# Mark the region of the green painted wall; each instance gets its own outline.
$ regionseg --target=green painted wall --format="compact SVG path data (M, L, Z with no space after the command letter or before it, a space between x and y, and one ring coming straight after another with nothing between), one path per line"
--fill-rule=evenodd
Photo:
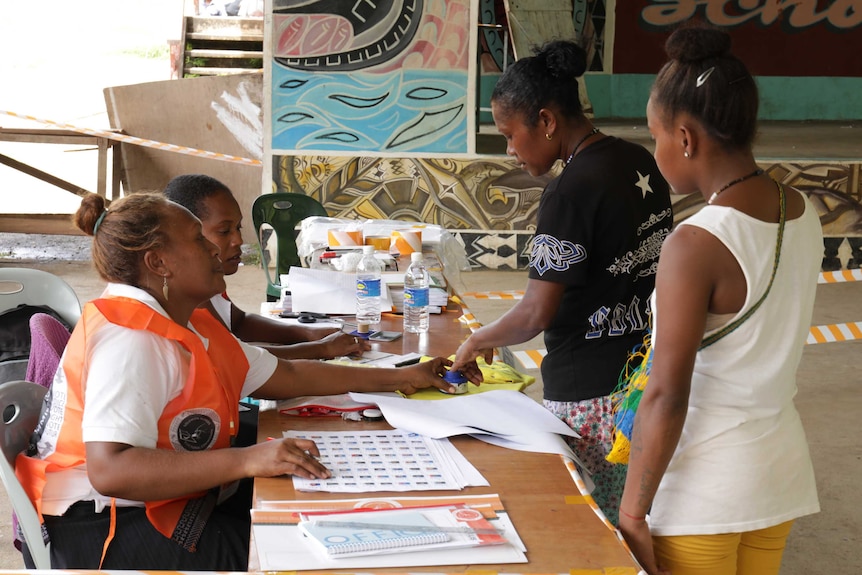
M759 119L764 120L862 120L862 78L834 77L757 77L761 100ZM644 118L646 104L654 76L637 74L587 74L586 79L588 94L593 105L596 118ZM479 101L481 107L489 106L490 95L498 76L482 76L480 83ZM493 122L490 113L480 113L480 121L484 123Z

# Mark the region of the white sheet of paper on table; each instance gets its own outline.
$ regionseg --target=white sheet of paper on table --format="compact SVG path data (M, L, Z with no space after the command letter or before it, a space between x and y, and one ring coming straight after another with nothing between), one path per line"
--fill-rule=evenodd
M339 315L353 315L356 311L356 283L355 274L316 269L296 267L291 267L289 273L292 304L293 309L297 311L307 311ZM381 282L381 310L386 311L391 310L392 304L386 284Z
M424 401L412 400L390 394L358 393L349 394L355 401L376 403L389 424L397 428L414 432L430 437L440 438L463 434L474 435L478 438L493 444L520 450L561 454L574 459L574 455L560 436L579 437L577 433L542 406L521 392L510 390L493 390L480 394L454 396L443 401Z
M351 493L382 491L459 490L466 486L488 486L488 482L474 466L446 439L434 439L401 430L316 431L301 432L292 430L283 432L284 437L313 439L321 452L319 460L334 473L329 479L309 479L293 476L294 488L299 491L317 491Z

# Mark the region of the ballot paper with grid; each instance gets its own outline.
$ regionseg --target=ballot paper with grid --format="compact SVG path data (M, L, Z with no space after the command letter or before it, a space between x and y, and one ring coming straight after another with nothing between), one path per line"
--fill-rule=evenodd
M333 473L328 479L309 479L293 476L294 488L299 491L317 491L350 493L384 491L459 490L466 486L488 486L488 482L468 460L446 439L433 439L416 433L396 429L392 430L336 431L286 431L284 437L309 439L315 442L320 452L319 461Z

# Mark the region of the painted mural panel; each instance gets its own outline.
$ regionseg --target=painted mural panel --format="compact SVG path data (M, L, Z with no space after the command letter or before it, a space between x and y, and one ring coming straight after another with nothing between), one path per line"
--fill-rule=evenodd
M281 158L277 170L277 188L282 191L298 191L312 196L323 204L330 216L351 219L390 219L438 224L451 230L515 230L532 232L535 227L535 214L543 190L554 174L533 178L517 166L513 160L499 156L484 156L469 160L447 158L429 159L362 157L287 156Z
M271 148L274 154L326 151L337 154L378 153L404 156L438 154L453 155L471 153L475 141L473 92L475 59L470 57L471 37L476 33L469 0L273 0L271 24Z
M526 269L539 201L544 188L556 172L536 178L523 171L510 159L499 156L481 156L473 160L365 157L285 156L273 167L277 190L306 193L320 201L331 216L350 219L391 219L438 224L452 231L464 244L471 267L495 269ZM862 267L862 162L827 162L804 160L760 164L773 178L806 194L816 207L826 236L823 269L830 270ZM703 207L705 203L701 194L674 197L674 222L679 223Z
M615 16L615 35L613 73L655 74L666 60L662 45L672 29L689 20L704 21L728 30L732 35L734 51L756 76L808 77L812 76L855 77L862 76L862 2L855 0L628 0L618 3Z

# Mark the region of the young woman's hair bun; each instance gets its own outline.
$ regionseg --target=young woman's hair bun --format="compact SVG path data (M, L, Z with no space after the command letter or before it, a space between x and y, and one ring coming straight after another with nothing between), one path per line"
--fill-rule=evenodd
M719 29L704 27L683 27L672 33L665 43L665 50L669 58L685 63L692 63L714 58L724 57L730 54L731 46L731 39L730 35Z

